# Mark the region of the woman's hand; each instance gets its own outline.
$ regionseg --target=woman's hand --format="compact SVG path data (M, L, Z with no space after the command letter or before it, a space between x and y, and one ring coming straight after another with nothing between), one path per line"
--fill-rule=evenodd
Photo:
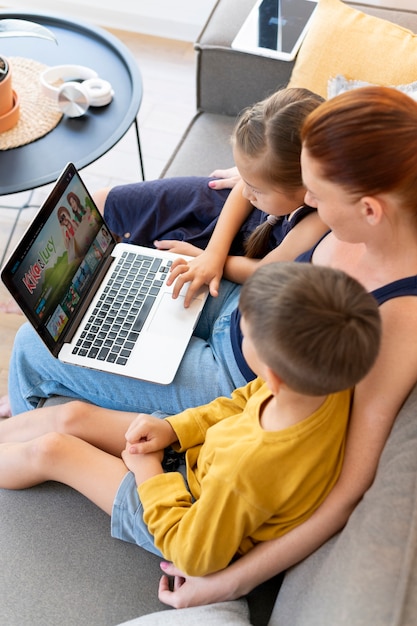
M232 189L240 180L240 176L237 167L232 167L227 169L217 169L210 174L210 177L218 179L219 180L213 180L208 183L210 188L218 190L225 189Z
M204 605L235 599L239 596L233 593L233 589L228 590L224 583L221 571L204 577L196 577L186 576L171 563L167 562L161 562L160 566L164 573L160 580L158 592L158 597L161 602L175 608L183 608ZM170 588L169 577L173 577L173 585L172 589Z

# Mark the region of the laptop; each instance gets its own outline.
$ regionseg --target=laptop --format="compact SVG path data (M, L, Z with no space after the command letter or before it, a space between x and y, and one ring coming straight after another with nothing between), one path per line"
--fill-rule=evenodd
M204 287L186 310L183 304L186 285L177 299L172 299L172 288L166 285L170 267L178 255L145 247L116 242L74 165L69 162L1 272L1 279L51 353L60 360L67 363L149 381L160 384L168 384L173 380L207 297L208 290Z

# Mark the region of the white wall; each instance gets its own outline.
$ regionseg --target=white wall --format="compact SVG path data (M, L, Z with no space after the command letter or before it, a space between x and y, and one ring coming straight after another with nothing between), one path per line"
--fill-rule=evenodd
M210 12L217 0L37 0L35 4L29 0L0 0L2 6L31 11L48 12L86 20L104 26L158 36L188 41L195 41ZM351 0L354 2L392 8L416 10L417 0Z
M195 41L211 10L217 0L37 0L35 4L29 0L2 0L1 5L5 8L11 8L30 11L47 12L74 18L84 19L99 25L164 37L188 41Z

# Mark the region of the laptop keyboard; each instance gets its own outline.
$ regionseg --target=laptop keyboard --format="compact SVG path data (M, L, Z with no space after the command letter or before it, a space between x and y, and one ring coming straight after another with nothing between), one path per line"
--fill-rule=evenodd
M72 352L81 356L122 365L126 364L140 332L156 298L167 277L171 263L170 261L164 262L160 259L131 252L124 252L113 269L112 274L105 289L90 316L84 330Z

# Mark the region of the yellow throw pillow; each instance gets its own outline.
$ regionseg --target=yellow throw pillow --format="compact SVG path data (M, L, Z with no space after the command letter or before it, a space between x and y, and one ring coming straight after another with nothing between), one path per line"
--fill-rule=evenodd
M328 80L342 73L347 79L364 81L382 85L396 85L417 81L417 35L406 29L385 20L371 16L350 7L339 0L319 0L311 26L299 51L288 86L307 88L327 98Z

